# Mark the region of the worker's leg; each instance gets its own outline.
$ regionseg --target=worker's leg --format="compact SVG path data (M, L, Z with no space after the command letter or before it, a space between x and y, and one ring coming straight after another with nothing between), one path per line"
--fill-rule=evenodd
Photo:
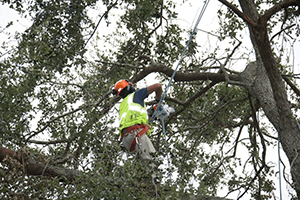
M138 156L142 158L143 159L148 160L152 160L153 158L150 154L150 153L154 153L156 152L154 147L151 141L147 135L146 133L144 134L138 138L139 142L135 145L137 146L135 147L138 152Z
M123 137L122 141L125 148L131 153L137 153L137 154L141 159L146 160L152 160L153 158L150 154L150 153L154 153L156 152L154 147L151 141L147 135L146 133L139 137L135 137L137 133L138 132L142 130L135 130L131 132L127 135L128 136ZM133 140L137 140L136 142L135 149L134 151L130 151L131 145L133 141Z
M124 137L123 138L122 140L123 144L127 151L130 151L130 148L132 143L135 138L136 134L136 131L131 131L133 132L128 133L128 135Z

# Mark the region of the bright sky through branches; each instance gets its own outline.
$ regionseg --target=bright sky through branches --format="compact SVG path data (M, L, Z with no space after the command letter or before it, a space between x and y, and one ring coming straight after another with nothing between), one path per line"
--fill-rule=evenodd
M221 45L220 48L227 48L227 46L221 46L225 43L220 43L215 35L211 31L216 29L218 25L217 10L218 8L223 7L219 2L215 1L211 1L198 27L199 31L197 34L197 40L202 47L208 51L210 51L210 46ZM16 41L13 37L16 31L22 32L23 31L30 26L30 21L26 19L19 18L18 14L14 11L10 9L5 5L1 5L0 10L0 19L1 17L0 26L0 32L1 36L0 42L5 41L9 43L6 45L16 45ZM179 15L176 21L188 30L192 29L204 2L194 0L190 1L189 5L179 5L183 1L178 1L178 9ZM300 51L300 43L299 38L297 40L289 42L285 42L283 45L286 50L285 55L290 58L290 63L287 64L293 65L294 73L300 73L300 59L298 55ZM104 20L100 25L98 32L100 36L112 30L114 24L111 24L108 28ZM250 43L249 38L247 31L243 32L245 33L241 33L244 38L243 44L241 48L246 51L252 48ZM95 10L91 12L96 23L99 18L99 14L103 13L104 10L99 13ZM272 157L274 158L272 161L277 164L277 154L275 149ZM283 189L283 198L287 197L286 187L284 184ZM238 61L232 65L237 67L245 66ZM4 50L1 47L0 51L0 55L5 54L8 49ZM6 26L11 20L13 24L10 28L5 29ZM278 43L278 47L281 46L283 42L279 38ZM235 198L236 194L232 196L229 196L229 198ZM237 53L242 56L243 52ZM275 184L278 184L278 181L275 181ZM6 35L6 33L10 33L10 35ZM292 46L292 49L288 48ZM243 71L243 68L239 69ZM277 190L276 193L280 193Z

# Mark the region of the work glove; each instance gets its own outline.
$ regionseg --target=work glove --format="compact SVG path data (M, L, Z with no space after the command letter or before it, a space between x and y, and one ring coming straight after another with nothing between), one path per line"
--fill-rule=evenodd
M150 109L147 110L148 117L149 121L150 121L154 113L157 106L157 103L156 105L152 105ZM154 121L155 120L158 118L154 117Z
M154 118L156 120L158 118L164 119L170 115L171 113L175 112L175 109L174 108L167 105L167 104L162 103L158 104L158 103L156 104L151 106L151 108L147 110L148 114L149 120L151 119L155 111L156 111Z
M162 110L161 111L161 113L160 111L158 116L163 119L164 119L170 115L170 114L175 112L175 109L172 107L166 104L163 104L157 108Z
M149 121L151 120L154 113L157 108L158 108L159 104L159 100L156 100L157 103L152 105L150 109L147 110L148 117ZM156 113L156 115L153 119L153 120L157 120L159 118L155 117L158 115ZM160 104L162 104L161 102Z

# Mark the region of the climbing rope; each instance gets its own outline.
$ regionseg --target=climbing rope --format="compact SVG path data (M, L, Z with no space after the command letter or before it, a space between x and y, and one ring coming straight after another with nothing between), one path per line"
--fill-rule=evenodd
M197 20L193 30L187 43L184 49L182 54L181 55L180 59L173 73L165 90L161 98L159 103L163 102L163 101L165 98L170 86L171 86L172 80L173 80L178 69L180 64L182 61L185 54L194 34L195 34L197 28L204 13L208 5L209 1L210 0L206 0L208 1L205 1L202 9Z
M187 43L184 49L182 54L181 55L180 59L173 73L165 90L158 104L159 105L163 102L165 98L170 86L171 86L172 80L174 79L175 75L178 70L179 66L182 61L185 54L194 34L195 34L196 30L205 11L208 5L209 1L210 0L206 0L208 1L205 1L201 11L195 25L193 30ZM157 111L155 110L150 120L150 124L153 123L154 119L155 119L155 115Z
M278 131L278 141L277 139L278 147L278 163L279 177L279 188L280 198L278 199L282 200L282 192L281 183L282 185L281 180L281 170L280 166L281 164L280 149L279 132Z
M208 5L209 1L210 0L206 0L204 3L204 4L196 22L193 30L180 58L180 59L173 73L165 90L161 97L160 102L159 100L158 107L161 106L162 106L162 102L163 102L169 89L177 71L181 62L182 62L183 58L192 39L193 35L194 35L202 17ZM161 113L163 109L160 109L156 108L150 120L149 124L153 123L153 122L156 117L156 115L160 115L160 120L161 118L162 124L163 133L165 140L166 145L167 143L165 127L164 118L163 113ZM169 157L167 153L167 155L168 165L170 181L172 180L170 166Z

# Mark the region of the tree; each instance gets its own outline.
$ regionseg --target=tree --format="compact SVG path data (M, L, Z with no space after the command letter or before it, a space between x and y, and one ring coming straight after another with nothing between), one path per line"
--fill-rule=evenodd
M128 78L134 83L141 84L149 74L156 73L156 80L166 84L175 70L171 67L179 60L191 32L176 23L176 2L159 0L153 1L144 0L108 1L38 1L29 3L24 1L1 1L31 20L32 24L25 32L15 35L18 43L11 52L6 42L1 47L8 52L2 54L0 73L1 116L0 121L1 145L0 149L1 197L25 199L41 198L45 199L62 198L78 199L89 198L125 199L140 198L212 198L220 188L228 188L228 194L241 190L240 200L247 192L254 199L269 199L273 197L275 188L273 179L277 170L267 161L269 149L275 146L278 132L280 142L291 166L292 186L300 197L300 159L298 155L300 137L295 102L300 94L287 58L275 49L276 39L269 35L280 36L284 42L299 35L299 26L295 21L299 19L299 2L295 0L273 1L245 1L231 2L220 0L218 15L220 23L216 33L218 41L228 45L224 50L217 46L204 49L196 38L202 33L197 32L193 37L165 101L177 110L165 122L167 131L166 144L162 135L162 128L159 122L154 123L151 138L157 150L157 157L166 158L167 153L171 159L171 170L178 175L172 183L168 179L168 170L156 170L163 180L159 185L152 182L148 164L131 156L125 156L118 142L117 113L119 98L113 98L110 93L112 85L119 79ZM109 25L114 19L118 15L115 32L98 37L94 31L103 20ZM239 33L248 28L254 52L242 52L244 36ZM88 16L88 9L100 8L101 15L97 25ZM240 55L238 64L248 62L237 70L233 60ZM239 157L238 151L247 150L247 157ZM262 120L268 120L275 130L264 124ZM238 168L244 169L242 174L238 172ZM106 41L100 45L99 40Z

